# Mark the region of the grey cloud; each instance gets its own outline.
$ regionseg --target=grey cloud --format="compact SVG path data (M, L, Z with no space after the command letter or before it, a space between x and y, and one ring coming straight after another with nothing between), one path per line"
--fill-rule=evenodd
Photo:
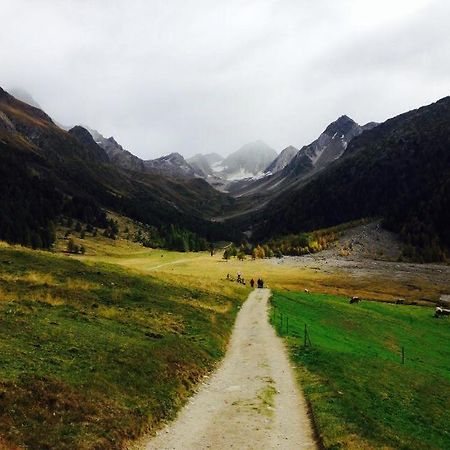
M313 140L331 120L345 113L360 122L379 120L450 94L449 68L450 32L445 22L450 12L446 0L404 0L375 2L363 0L268 0L252 1L170 0L93 1L83 0L2 0L3 25L0 29L0 85L7 88L16 86L26 89L57 120L66 124L84 123L108 135L114 135L126 148L147 159L175 150L187 156L200 152L229 153L250 140L262 139L279 150L290 144L300 146Z

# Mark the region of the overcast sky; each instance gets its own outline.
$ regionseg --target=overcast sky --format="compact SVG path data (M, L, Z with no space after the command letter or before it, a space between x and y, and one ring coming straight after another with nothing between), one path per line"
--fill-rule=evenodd
M328 123L345 113L361 124L370 121L381 121L405 111L431 102L450 94L450 1L446 0L225 0L0 0L2 23L0 30L0 86L6 88L19 87L28 91L54 119L66 125L87 124L107 136L114 135L123 146L141 157L150 158L177 151L186 156L214 151L226 155L247 142L262 139L278 151L291 144L299 147L314 140Z

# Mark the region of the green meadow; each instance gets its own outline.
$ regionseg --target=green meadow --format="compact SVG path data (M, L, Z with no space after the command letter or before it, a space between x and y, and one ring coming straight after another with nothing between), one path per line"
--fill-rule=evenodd
M120 449L127 442L158 426L161 421L171 418L192 391L197 382L211 370L224 353L238 307L247 294L246 290L228 285L213 291L191 282L173 280L169 282L116 265L79 260L66 256L6 246L0 246L0 437L0 449Z
M99 237L84 240L86 255L67 255L61 247L57 253L36 251L0 244L0 450L90 449L107 450L124 448L147 432L152 432L175 415L203 377L211 371L224 354L238 308L250 292L249 288L226 280L226 274L241 271L248 278L262 276L274 290L271 314L273 324L289 343L300 382L311 407L324 448L371 449L375 448L432 449L450 448L449 428L450 392L450 321L434 319L432 308L371 302L349 305L347 298L329 294L295 293L305 287L329 292L330 284L360 293L382 288L394 290L397 286L372 279L360 286L352 279L341 277L338 282L308 269L279 266L268 260L223 260L221 253L181 253L150 249L119 239L115 241ZM313 346L302 347L305 323ZM401 360L401 347L405 349L405 365Z
M306 398L312 410L316 427L324 448L329 449L439 449L450 449L450 321L446 319L435 319L431 308L368 302L350 305L348 298L322 294L285 292L275 291L272 299L271 320L278 331L288 342ZM305 346L305 323L308 338ZM402 363L402 346L406 354Z

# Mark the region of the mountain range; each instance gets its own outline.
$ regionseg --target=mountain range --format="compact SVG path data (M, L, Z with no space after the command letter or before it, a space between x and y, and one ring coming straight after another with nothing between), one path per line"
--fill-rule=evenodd
M224 226L210 221L212 215L220 214L232 199L214 189L201 178L176 178L167 176L154 169L149 173L128 168L111 160L106 151L94 141L89 131L77 125L68 132L59 128L51 118L41 110L18 100L0 88L0 167L2 183L0 190L0 238L13 243L20 243L37 247L48 247L52 240L52 230L59 216L65 215L99 227L105 225L105 211L110 210L128 216L137 221L164 229L172 225L197 233L210 239L228 237L228 232L222 233Z
M113 137L106 138L93 128L78 126L65 130L46 114L31 97L19 92L23 102L0 88L0 173L3 181L0 191L0 239L37 247L49 247L53 240L53 227L60 216L67 216L97 226L106 226L106 211L113 211L164 231L174 226L207 239L241 239L242 232L261 242L276 235L307 231L365 217L381 217L385 226L403 236L408 254L427 260L444 259L450 248L449 224L450 197L450 98L445 98L435 103L393 118L381 124L372 122L362 126L344 115L328 125L316 140L299 148L290 146L278 153L263 141L257 141L245 145L225 158L216 153L198 154L187 160L177 152L152 160L143 160L122 147Z
M188 159L188 162L194 170L196 174L205 178L212 177L214 176L214 172L213 167L221 162L224 158L216 153L202 154L199 153Z
M345 115L340 117L334 122L327 126L323 133L314 141L295 152L295 147L288 147L266 168L264 176L257 179L248 179L230 186L229 191L234 195L241 197L251 197L250 201L254 202L254 196L268 198L281 192L292 188L326 167L343 155L349 142L364 131L374 128L378 124L374 122L361 126ZM257 202L262 206L260 200Z
M180 153L172 153L153 160L143 160L126 150L112 137L106 138L96 130L86 127L89 131L96 143L105 151L108 156L110 161L116 165L126 169L147 173L160 173L171 177L188 178L193 178L197 174L195 170L184 158Z
M221 177L231 181L254 177L262 174L268 165L276 158L277 154L275 150L262 141L256 141L245 145L231 154L221 162L220 166L216 168Z
M206 154L207 155L198 154L188 160L189 164L195 169L197 175L205 178L217 189L227 192L230 186L237 181L254 179L263 176L268 165L270 165L277 156L277 152L264 142L259 140L245 145L224 158L216 153Z
M366 217L381 217L385 227L400 234L406 246L406 255L426 261L441 260L447 257L450 246L450 147L450 96L435 103L400 115L375 127L369 126L367 130L351 139L343 155L307 181L292 187L289 191L270 200L257 217L252 219L254 235L260 239L271 236L326 227Z

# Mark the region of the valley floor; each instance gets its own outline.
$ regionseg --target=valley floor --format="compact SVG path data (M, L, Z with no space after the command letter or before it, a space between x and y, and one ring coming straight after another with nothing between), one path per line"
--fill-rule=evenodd
M434 303L441 295L450 293L450 268L446 265L419 265L397 262L395 254L389 254L394 245L387 239L383 255L366 244L363 236L345 236L334 248L318 254L297 258L254 260L222 259L222 250L211 257L208 253L180 253L146 248L123 239L111 240L101 236L84 238L85 255L70 255L62 251L68 242L60 237L57 253L33 251L0 243L0 449L122 449L125 443L157 429L180 409L201 380L212 370L224 354L239 305L249 295L250 287L228 281L227 276L241 272L247 281L261 277L274 292L283 295L308 289L312 293L338 294L343 299L356 295L369 300L392 301L403 297L407 303L423 304L425 308L404 306L407 318L415 316L411 311L420 310L423 316L432 317ZM246 382L230 369L229 375L238 379L222 386L233 401L238 401L249 422L262 424L254 439L266 439L265 420L274 425L281 415L276 403L282 394L274 395L275 389L283 393L282 380L272 369L277 362L262 351L261 358L266 358L269 367L255 367L254 391L248 393L256 405L239 395ZM269 338L271 331L266 321L264 300L251 297L259 318L246 324L252 331L247 337L251 343L234 362L240 365L248 350L255 351ZM378 236L369 233L370 242L380 243ZM351 251L343 257L341 250L351 244ZM230 421L229 432L238 426ZM220 388L214 393L221 399ZM261 415L254 407L268 413ZM283 354L283 350L270 352Z
M304 273L310 273L315 283L310 283L307 279L305 287L316 291L334 294L357 295L367 299L390 301L404 299L406 303L415 303L425 305L432 305L443 295L450 293L450 264L423 264L401 261L401 247L397 237L393 234L381 228L380 224L375 222L358 226L345 230L336 243L328 249L318 253L296 257L272 258L271 263L282 271ZM278 284L278 288L292 288L286 284ZM296 288L294 283L292 290Z

